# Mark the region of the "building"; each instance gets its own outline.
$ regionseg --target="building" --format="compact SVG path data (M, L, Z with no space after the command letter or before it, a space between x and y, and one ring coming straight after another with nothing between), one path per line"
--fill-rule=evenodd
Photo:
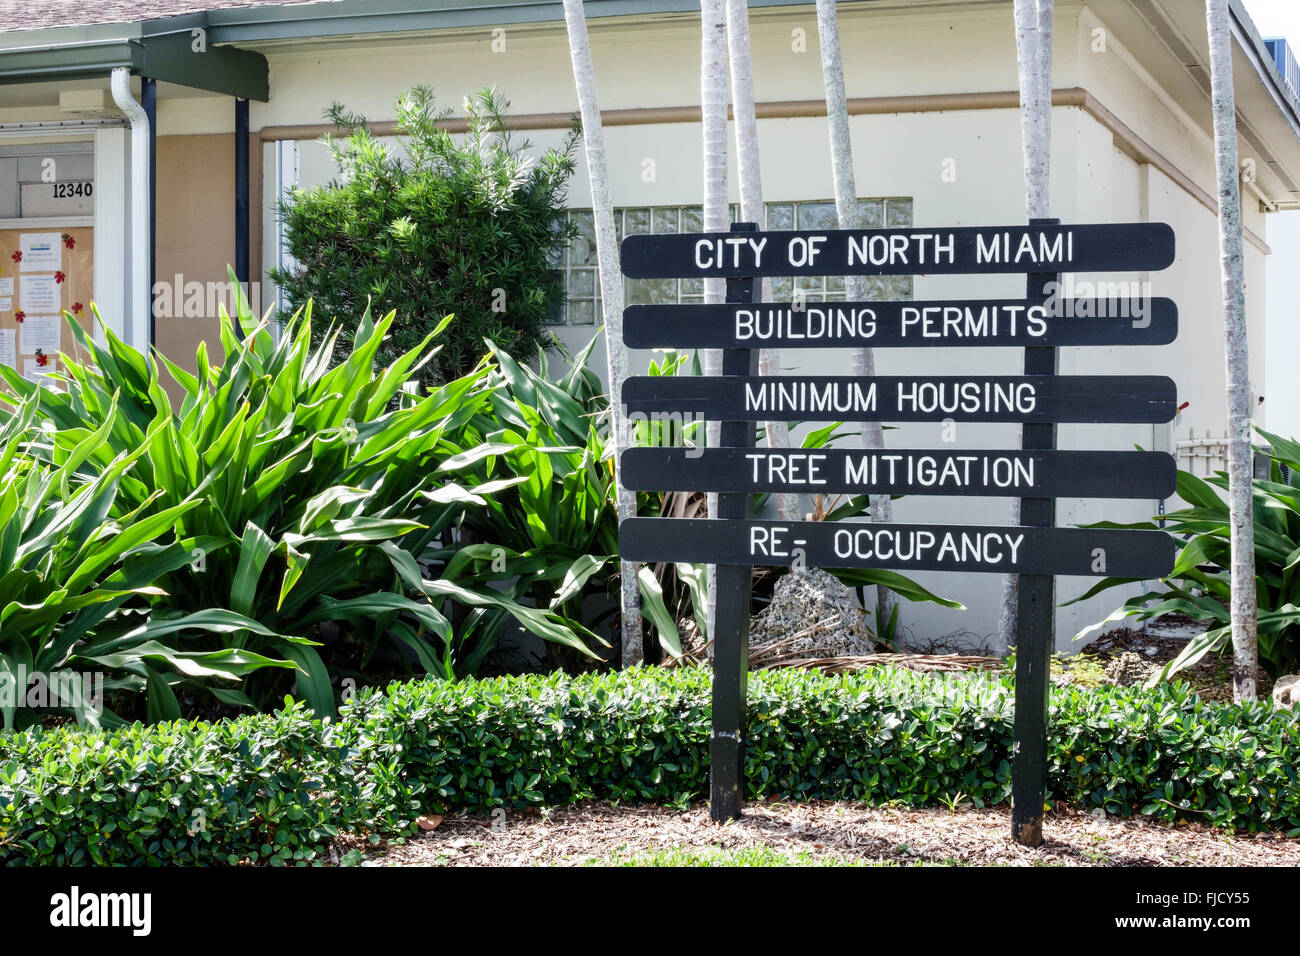
M133 344L151 342L184 365L200 336L215 342L215 304L229 264L270 304L266 270L282 261L275 201L292 185L326 183L334 173L320 138L325 108L335 100L381 124L392 119L392 98L415 83L430 83L446 105L491 84L512 100L514 117L539 146L559 141L577 106L560 3L394 0L264 3L253 0L104 0L77 5L4 2L0 52L0 258L21 288L6 304L0 275L0 329L15 329L14 311L23 311L21 263L9 263L23 236L59 236L63 249L33 249L37 264L58 261L64 283L32 283L33 304L56 296L64 309L96 301L106 322ZM1161 274L1100 277L1150 282L1152 294L1173 296L1181 310L1179 339L1168 347L1064 349L1061 373L1162 373L1174 377L1184 409L1172 426L1061 426L1061 447L1125 449L1138 445L1211 461L1226 429L1205 9L1193 0L1057 0L1054 33L1052 208L1066 222L1165 221L1177 231L1178 261ZM1011 0L842 0L839 10L859 190L870 218L896 225L1013 224L1025 220ZM690 230L701 200L698 6L681 0L589 0L587 7L616 199L624 232ZM750 0L767 224L818 228L832 222L830 167L813 5ZM1241 4L1233 2L1234 61L1241 134L1251 352L1261 424L1297 420L1267 403L1275 376L1295 378L1290 362L1277 363L1265 317L1266 219L1300 201L1300 102ZM976 642L994 630L999 589L996 576L919 576L936 591L966 602L966 612L909 606L906 623L919 639L966 633ZM911 349L878 353L880 372L1019 371L1015 350ZM565 262L571 298L558 336L571 346L586 341L598 321L593 247L579 240ZM879 282L879 297L1017 296L1024 279L919 276ZM1008 513L1004 499L909 498L897 502L898 520L1000 523ZM1162 502L1060 501L1058 523L1145 519ZM1059 644L1118 604L1113 594L1061 610ZM675 280L631 287L629 301L691 300L701 290ZM971 425L957 439L964 445L1010 448L1017 436L1009 426ZM892 445L927 448L940 439L937 425L914 425L889 433ZM842 357L812 353L785 358L827 371L848 371ZM569 195L580 224L590 199L581 167ZM1082 581L1061 579L1061 599L1083 592ZM837 294L836 280L819 280L809 296ZM29 324L28 347L49 329ZM32 361L20 336L16 363Z

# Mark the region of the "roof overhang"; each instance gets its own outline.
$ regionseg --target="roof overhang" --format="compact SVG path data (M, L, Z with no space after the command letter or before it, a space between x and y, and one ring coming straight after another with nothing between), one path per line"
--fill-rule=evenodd
M1280 181L1285 193L1270 197L1278 208L1300 208L1300 172L1295 164L1300 158L1300 104L1296 92L1280 73L1260 34L1239 0L1231 0L1232 30L1236 44L1234 48L1234 78L1243 74L1254 77L1245 90L1248 98L1243 103L1239 94L1238 123L1247 130L1260 157ZM1242 60L1249 66L1249 72L1242 69Z
M114 69L124 67L144 77L230 96L261 101L269 99L269 68L264 55L221 43L213 36L206 13L125 24L61 28L0 34L0 83L41 82L99 77Z
M1256 175L1245 187L1267 210L1300 208L1300 102L1276 67L1241 0L1230 0L1230 26L1233 37L1233 69L1241 158L1254 160ZM1207 28L1204 3L1187 0L1091 0L1092 10L1121 36L1155 35L1151 52L1143 58L1142 65L1207 138L1213 134Z
M126 67L143 76L201 90L262 101L270 97L266 57L255 48L272 48L280 44L333 38L414 34L478 26L563 21L561 0L328 0L324 2L236 7L133 23L47 29L0 34L0 83L33 82L101 76L115 67ZM1300 207L1300 103L1275 66L1240 0L1230 0L1234 47L1234 62L1243 153L1258 158L1261 201L1271 208ZM1169 49L1168 71L1152 70L1181 102L1208 107L1208 44L1203 4L1177 0L1095 0L1098 9L1144 20ZM585 0L588 18L698 14L698 0ZM787 0L748 0L751 7L804 6ZM1209 127L1208 108L1192 108L1188 111ZM848 0L852 2L894 7L896 0ZM194 31L204 31L205 51L195 50Z
M327 0L323 2L237 7L135 22L0 32L0 84L97 77L116 67L127 67L139 75L198 89L261 101L269 99L268 66L264 55L249 47L273 46L285 42L424 33L461 28L564 21L562 0ZM698 0L584 0L587 18L699 13ZM197 53L191 49L193 30L203 30L207 52ZM790 0L748 0L751 7L793 6ZM851 3L883 2L879 0L844 0Z
M319 38L370 35L386 35L474 27L564 21L563 0L385 0L331 0L315 3L227 8L208 13L217 42L251 44ZM699 14L699 0L583 0L586 19L673 14ZM750 8L811 5L814 0L748 0ZM877 0L844 0L851 3L881 2Z

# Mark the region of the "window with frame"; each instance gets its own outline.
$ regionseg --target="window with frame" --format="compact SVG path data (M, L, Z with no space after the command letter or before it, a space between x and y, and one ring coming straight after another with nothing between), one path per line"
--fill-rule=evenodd
M567 299L554 325L591 326L601 323L601 307L593 217L590 209L569 210L569 219L577 226L578 235L555 265L565 274ZM703 232L702 206L656 206L615 209L616 237L620 242L625 235ZM833 200L765 203L765 230L814 230L839 228ZM698 303L703 301L703 281L699 279L664 279L642 280L623 279L626 304ZM793 299L796 288L810 301L843 301L846 295L843 276L824 277L772 278L772 300L785 303ZM913 225L913 201L909 197L859 198L864 228L901 228ZM866 278L868 300L907 300L913 296L912 276L871 276ZM733 221L739 216L739 208L733 204L729 212Z

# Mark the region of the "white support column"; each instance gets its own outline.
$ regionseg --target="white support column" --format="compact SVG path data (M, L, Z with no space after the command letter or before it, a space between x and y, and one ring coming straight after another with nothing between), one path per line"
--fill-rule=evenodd
M93 146L95 195L94 210L94 299L104 323L120 338L128 338L127 326L129 229L128 137L126 128L119 126L103 126L95 129ZM102 326L96 324L95 338L102 345L105 341Z
M150 260L149 237L149 140L150 132L147 114L131 93L129 69L123 67L112 70L111 87L114 101L126 116L130 126L130 187L128 197L130 245L128 262L129 278L127 289L125 323L127 331L126 341L140 351L148 353L149 347L150 313L152 306L152 291L149 287Z
M273 307L277 311L284 307L280 289L267 275L272 268L292 271L297 265L287 251L285 225L278 211L278 203L287 198L290 189L300 182L299 144L291 139L263 143L263 195L270 198L264 203L261 224L263 240L261 269L263 281L260 307L263 313ZM278 340L280 325L277 320L271 327Z
M282 140L277 143L277 159L276 166L277 174L276 195L279 202L286 202L293 187L300 184L300 158L298 142L293 140ZM285 224L277 211L276 219L277 227L277 264L280 269L288 271L296 268L297 264L287 250L287 232Z

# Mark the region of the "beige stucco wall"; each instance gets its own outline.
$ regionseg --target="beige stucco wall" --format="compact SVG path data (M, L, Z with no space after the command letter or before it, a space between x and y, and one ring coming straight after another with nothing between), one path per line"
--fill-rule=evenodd
M210 355L218 359L222 355L217 314L205 307L201 315L185 314L185 283L228 283L227 268L234 261L234 134L159 136L157 154L157 198L156 280L181 296L180 309L163 306L163 311L178 314L155 316L156 345L169 358L192 372L195 368L195 351L200 340L207 340Z
M1295 357L1300 354L1300 211L1289 211L1269 218L1269 240L1276 250L1267 260L1267 292L1270 321L1268 347L1265 351L1266 375L1266 414L1268 430L1290 437L1300 437L1300 370Z

